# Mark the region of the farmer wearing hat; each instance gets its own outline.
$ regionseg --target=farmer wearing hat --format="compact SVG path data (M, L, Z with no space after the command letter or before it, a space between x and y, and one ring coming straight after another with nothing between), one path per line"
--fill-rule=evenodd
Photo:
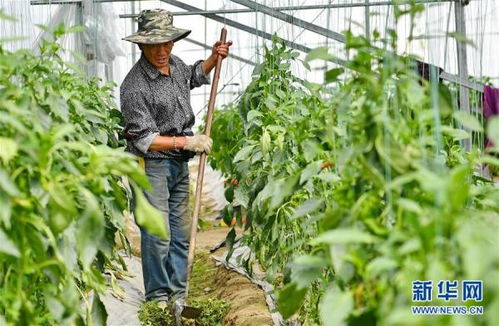
M151 191L145 191L145 196L153 206L164 213L165 222L169 236L168 240L163 240L141 229L141 242L142 264L146 299L160 301L177 300L185 298L188 249L190 237L191 216L188 211L189 183L188 159L201 152L209 153L212 145L212 139L204 135L193 135L191 129L195 119L190 102L190 90L201 85L210 83L209 74L216 64L217 56L227 58L232 42L223 43L219 40L213 46L211 55L205 60L198 61L192 65L187 65L179 58L171 53L174 43L187 36L192 31L172 26L173 18L170 12L162 9L143 10L138 17L138 31L123 39L137 44L142 52L141 58L131 69L120 88L121 107L125 122L125 136L127 140L127 151L144 159L145 171L152 186Z

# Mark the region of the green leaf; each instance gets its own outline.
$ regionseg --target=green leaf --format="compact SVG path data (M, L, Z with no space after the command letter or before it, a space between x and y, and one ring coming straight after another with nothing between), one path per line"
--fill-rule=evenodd
M234 197L237 202L246 209L248 206L249 198L247 193L241 186L237 186L234 190Z
M85 209L81 217L77 221L76 245L79 255L79 257L84 269L88 269L96 255L105 230L105 220L97 199L94 194L87 189L80 186L80 193L85 200Z
M466 165L461 165L453 168L450 172L448 180L447 189L448 199L446 200L446 204L450 205L453 210L457 212L464 208L469 199L470 183L468 179L472 177L472 170Z
M342 68L333 68L325 73L325 79L326 83L330 83L335 82L339 80L339 76L344 73L344 69Z
M457 32L449 32L448 31L447 36L453 38L459 42L470 45L471 46L475 48L476 48L476 46L472 40L467 38L466 37L466 36L461 33Z
M322 150L320 146L317 142L310 140L305 140L301 145L303 151L303 155L306 161L310 162L314 159L316 155L320 153Z
M253 145L248 145L250 146L243 147L235 156L233 160L234 163L248 159L253 151L253 150L255 146Z
M377 151L379 155L395 169L399 173L403 174L408 172L411 164L412 163L408 156L404 154L400 144L390 137L387 139L381 136L377 136L375 140L375 146ZM372 169L376 169L377 168L369 164Z
M1 9L0 10L0 20L5 20L13 22L15 22L18 20L13 17L7 14Z
M332 230L328 231L321 234L316 238L312 240L312 244L329 243L327 244L350 243L375 243L378 239L370 234L366 233L354 228L339 228Z
M308 287L312 282L321 277L325 267L328 265L328 261L324 258L315 256L307 255L303 255L295 258L290 265L291 273L291 279L296 285L298 289L302 289Z
M70 215L75 215L77 211L76 206L73 195L64 187L64 185L56 181L50 181L47 185L47 190L50 195L52 200L60 207L62 211L69 212L70 216L65 216L66 220L72 216Z
M283 53L281 57L284 59L294 59L298 57L299 57L300 54L298 52L290 51L288 52Z
M13 241L9 239L9 238L5 232L1 229L0 230L0 252L6 254L16 257L20 257L20 253L19 250Z
M327 291L322 300L319 307L319 312L322 323L325 326L342 326L347 325L346 321L348 317L352 311L354 307L353 294L349 291L340 291L338 288L334 287Z
M404 83L405 89L405 93L407 97L408 102L410 106L421 106L424 102L426 98L423 87L415 80L413 79L409 79Z
M421 249L421 242L419 238L414 238L416 239L411 239L407 241L399 247L398 253L401 255L406 255Z
M0 158L3 160L4 164L8 164L9 161L17 154L18 148L17 143L13 140L9 138L1 137L0 138Z
M78 256L76 242L76 234L77 232L75 223L73 223L61 233L60 238L66 244L60 248L61 255L64 261L64 262L68 269L73 270L78 263Z
M328 53L330 47L326 46L322 46L311 50L306 56L305 58L305 62L307 63L311 61L319 59L326 60L330 60L335 58L334 56Z
M35 24L35 26L39 28L45 32L47 33L51 33L51 31L49 27L41 24Z
M315 211L323 205L324 200L320 198L312 198L306 201L297 208L291 218L290 217L291 220L296 219L311 213Z
M285 199L293 193L298 182L298 176L292 176L275 181L270 206L273 209L278 207L283 201Z
M309 71L311 71L311 68L309 63L305 61L301 60L298 61L301 61L303 65L305 68L306 69Z
M2 37L4 38L0 38L0 44L3 43L13 42L17 42L29 40L29 38L25 37Z
M393 269L397 267L397 262L392 259L385 257L377 257L368 264L366 268L366 275L367 279L371 279L375 278L380 275L384 274L388 271Z
M0 168L0 189L3 189L6 193L12 197L15 197L19 195L19 191L16 185L2 168Z
M101 300L99 295L96 293L94 293L92 307L92 318L93 326L106 326L107 322L107 312L105 307Z
M290 317L302 306L307 290L308 289L298 289L296 283L291 283L286 285L283 289L278 292L277 304L278 310L286 320Z
M125 292L123 288L118 283L114 274L114 273L111 272L111 286L113 295L123 301L124 299L125 301Z
M443 125L442 128L442 132L447 135L451 137L456 141L458 141L470 138L470 137L469 133L462 129L459 129L453 128L449 126Z
M288 98L288 94L284 92L284 91L280 89L276 89L275 92L278 98L283 99L284 99L284 100Z
M398 205L405 210L419 215L420 214L422 214L422 209L420 205L416 202L412 200L405 198L399 198L397 201Z
M271 148L271 140L269 132L265 129L262 136L261 140L262 154L265 154L269 152Z
M235 186L231 184L225 187L224 195L227 201L231 203L234 199L234 196Z
M28 130L24 124L22 123L15 117L6 112L0 111L0 122L2 122L8 126L11 127L17 131L22 135L27 134Z
M80 25L76 25L71 27L66 30L66 33L79 33L84 31L88 28L87 27Z
M469 113L468 113L464 111L455 111L454 114L454 118L466 128L472 131L479 132L483 131L483 128L481 124L477 118Z
M341 179L338 175L338 174L331 172L328 171L324 172L324 170L321 174L320 172L317 177L321 180L331 183L340 181Z
M366 47L370 45L368 40L365 37L361 36L355 36L352 31L347 31L345 35L346 37L345 43L346 45L346 49L354 49L359 48ZM361 57L361 54L359 54L358 57Z
M496 147L499 146L499 116L495 116L489 119L487 126L487 134L488 138L490 138Z
M227 234L226 238L226 242L228 250L227 256L226 257L226 261L229 261L234 251L234 244L236 236L236 233L234 228L232 228L230 232Z
M47 293L46 295L45 293L45 301L48 309L53 317L57 320L61 320L65 310L65 308L61 301L63 301L58 299Z
M480 160L483 164L495 165L495 166L499 167L499 159L493 156L488 155L484 155Z
M322 161L314 161L307 165L307 167L302 171L300 179L300 184L302 184L309 180L311 178L319 173L321 169L322 165Z
M4 193L0 192L0 208L1 206L0 213L0 226L3 222L3 224L7 229L10 229L11 225L12 204L9 197Z
M166 230L164 214L151 205L139 187L135 186L134 189L134 194L136 203L135 216L137 223L146 229L150 234L155 235L159 237L165 241L168 237Z

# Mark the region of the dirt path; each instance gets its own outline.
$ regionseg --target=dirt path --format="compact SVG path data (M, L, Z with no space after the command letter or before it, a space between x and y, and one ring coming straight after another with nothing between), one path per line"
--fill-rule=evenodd
M196 240L196 250L208 251L214 246L224 239L229 231L229 229L224 227L218 227L207 230L203 230L198 232Z
M231 307L222 324L228 326L269 326L274 325L266 304L264 295L262 290L245 277L235 272L228 270L223 265L217 266L211 257L209 250L225 238L228 229L219 227L199 232L197 237L196 248L196 257L190 287L190 298L196 298L205 297L222 299L230 303ZM107 323L108 326L139 326L138 312L143 302L144 294L140 258L134 256L130 258L124 258L129 268L129 275L117 281L123 290L124 300L120 300L110 290L102 299L109 315ZM220 257L226 249L222 248L213 254ZM134 246L140 245L140 238L131 245ZM134 252L140 253L140 248L134 248Z
M207 296L214 296L227 301L232 305L225 319L223 324L229 326L261 326L274 325L266 304L264 295L261 289L245 277L235 272L228 270L223 266L216 266L212 259L207 259L204 263L213 268L214 274L213 281L210 287L205 291ZM202 255L208 253L211 248L225 238L228 228L218 228L198 233L196 248L197 253ZM222 254L225 248L223 248L214 253L218 256Z

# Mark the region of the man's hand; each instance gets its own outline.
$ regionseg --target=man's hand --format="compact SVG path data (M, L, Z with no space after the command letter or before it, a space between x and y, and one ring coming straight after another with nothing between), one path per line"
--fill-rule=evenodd
M203 62L202 67L205 74L209 74L214 67L216 66L218 55L220 55L224 60L229 54L229 47L233 44L232 41L229 41L224 43L221 41L217 41L213 46L211 55Z
M205 135L196 135L194 136L186 136L185 138L186 140L183 149L193 151L198 153L205 152L206 154L210 153L213 141L211 138Z
M229 42L223 43L222 41L218 41L213 45L212 50L212 55L216 57L218 55L220 55L224 60L229 54L229 47L233 44L232 41L227 41Z

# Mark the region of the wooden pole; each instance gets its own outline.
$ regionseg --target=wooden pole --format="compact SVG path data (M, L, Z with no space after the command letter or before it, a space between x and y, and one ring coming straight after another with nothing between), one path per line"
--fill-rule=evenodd
M191 229L191 235L189 248L188 261L187 276L186 297L189 289L189 282L193 264L196 241L197 229L201 200L202 188L207 157L205 153L201 153L199 163L198 173L196 185L196 190L194 204L194 208ZM218 56L213 79L208 105L207 118L205 130L205 135L210 136L214 109L220 75L222 61L222 57ZM227 29L222 28L220 40L224 43L226 42Z

